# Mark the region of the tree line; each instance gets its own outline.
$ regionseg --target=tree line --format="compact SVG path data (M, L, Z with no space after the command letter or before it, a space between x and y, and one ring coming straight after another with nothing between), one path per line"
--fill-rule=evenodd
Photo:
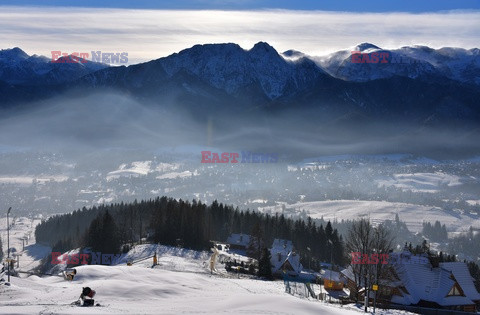
M448 240L448 236L447 231L445 224L441 225L441 224L437 219L433 225L429 222L423 222L422 234L426 237L435 242L443 242Z
M248 210L242 211L237 208L214 201L209 205L195 200L187 201L164 197L149 200L96 206L89 209L83 208L72 213L53 216L38 225L35 232L37 241L52 246L54 250L63 251L80 247L88 247L102 252L117 253L121 251L123 246L140 242L144 239L165 245L180 246L197 250L208 250L211 246L211 241L225 241L231 233L253 234L256 238L260 237L258 252L264 247L269 247L275 238L291 239L304 264L317 268L322 261L332 262L341 266L344 262L344 246L342 237L330 222L319 226L311 219L304 220L287 218L281 214L270 215Z

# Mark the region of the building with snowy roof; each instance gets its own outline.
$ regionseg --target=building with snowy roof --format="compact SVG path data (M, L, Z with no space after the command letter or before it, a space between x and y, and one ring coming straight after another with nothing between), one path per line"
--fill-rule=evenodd
M235 252L242 255L246 255L246 251L250 242L251 237L250 235L239 233L241 234L234 234L236 233L232 234L228 237L226 242L229 246L230 251Z
M389 263L386 276L379 280L379 298L394 304L409 305L442 309L448 309L460 311L474 312L480 300L480 295L475 288L472 278L465 263L461 262L457 262L441 263L436 266L432 265L431 260L425 255L414 255L408 251L404 251L399 253L391 253L389 256Z
M338 291L342 291L344 288L344 282L345 280L341 273L336 271L330 270L321 270L320 274L323 280L323 284L326 289L331 290Z
M461 288L465 296L477 304L477 306L480 306L480 293L476 290L473 279L470 273L466 264L462 262L444 262L439 264L440 267L447 270L451 272L454 278Z
M271 254L272 273L278 276L283 276L284 274L295 277L299 275L304 268L300 262L300 256L296 254L293 245L292 241L288 240L280 239L275 239L270 250Z

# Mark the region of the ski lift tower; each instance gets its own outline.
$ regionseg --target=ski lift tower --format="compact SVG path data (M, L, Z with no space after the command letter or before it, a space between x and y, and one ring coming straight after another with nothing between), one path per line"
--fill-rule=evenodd
M23 254L22 252L16 252L11 255L14 257L14 262L18 263L17 264L17 268L19 269L19 264L20 256L24 255Z

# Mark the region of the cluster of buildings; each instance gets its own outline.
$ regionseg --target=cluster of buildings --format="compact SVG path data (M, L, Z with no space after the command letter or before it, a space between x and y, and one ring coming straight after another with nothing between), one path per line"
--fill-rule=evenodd
M466 263L462 262L439 262L426 255L415 255L405 249L404 252L389 253L388 263L384 265L382 274L377 281L376 299L378 303L392 306L421 307L469 312L474 312L480 308L480 294L476 289ZM365 298L365 294L368 294L369 301L373 302L373 290L366 290L364 283L357 283L351 266L340 271L334 271L327 267L319 273L304 272L299 256L295 251L292 240L275 239L270 248L271 257L272 273L278 277L294 279L296 278L300 281L311 280L320 280L325 290L331 292L350 294L354 292L358 293L362 302ZM250 242L250 236L243 234L232 234L227 240L225 249L243 256L247 256L247 249Z
M480 295L475 287L473 279L465 262L439 262L424 254L420 255L415 255L405 249L404 252L390 253L388 263L384 268L382 275L378 280L377 301L383 304L410 306L470 312L474 312L480 308ZM350 291L358 291L363 300L365 296L365 285L356 283L351 267L341 272ZM369 301L373 298L373 291L368 292Z
M279 276L284 276L285 274L291 277L296 277L302 274L303 268L302 264L300 262L300 256L295 251L291 240L275 239L270 249L272 269L272 274ZM247 249L249 245L251 236L244 234L231 234L228 238L225 244L217 244L218 249L223 250L228 249L229 252L245 256L247 255Z

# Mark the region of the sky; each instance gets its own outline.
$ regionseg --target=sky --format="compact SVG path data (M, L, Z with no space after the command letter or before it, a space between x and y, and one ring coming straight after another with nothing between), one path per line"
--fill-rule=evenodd
M191 9L196 10L201 9L244 10L272 8L277 9L300 10L342 11L359 12L392 12L396 11L407 12L431 12L444 10L473 9L480 9L480 2L477 0L424 0L420 1L416 0L370 0L366 1L350 0L248 0L176 0L172 1L156 0L85 0L81 1L75 0L2 0L1 3L5 5L18 5L27 6L31 5L54 6L93 7L124 8L149 9Z
M320 1L227 0L129 1L122 0L112 1L75 1L65 0L61 1L3 0L0 4L0 49L20 47L29 54L37 54L52 57L52 50L68 53L97 51L118 53L127 52L130 65L166 56L197 44L234 42L249 50L256 42L266 41L280 52L290 49L295 49L314 56L323 55L342 49L349 49L360 43L369 42L386 49L412 45L426 45L434 48L451 47L473 48L480 47L480 1L461 0L457 1L368 1L362 2L330 0Z

